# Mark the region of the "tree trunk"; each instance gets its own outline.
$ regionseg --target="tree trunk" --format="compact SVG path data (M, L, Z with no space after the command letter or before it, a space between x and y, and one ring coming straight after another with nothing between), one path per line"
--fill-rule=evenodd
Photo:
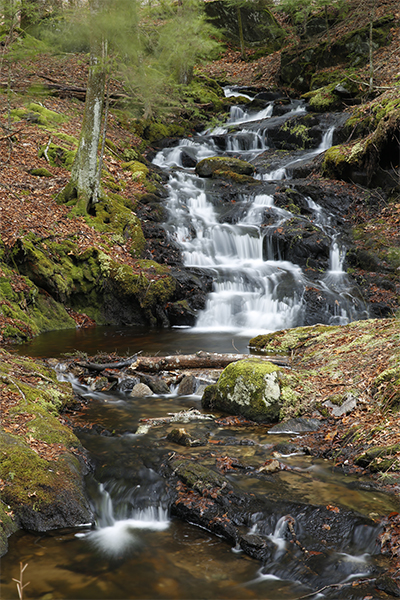
M176 370L202 368L224 368L233 362L250 358L249 354L223 354L202 352L194 355L177 355L162 357L139 357L129 368L129 370L135 370L147 372L157 372L165 370ZM277 364L284 365L288 364L287 360L283 358L278 359L266 357L261 358Z
M241 52L241 56L242 60L246 60L245 47L242 20L241 10L240 6L237 6L237 11L238 27L240 43Z
M375 13L375 8L372 2L370 15L369 34L369 92L372 93L373 89L374 72L373 59L373 24Z
M98 157L100 141L102 130L102 124L106 79L107 42L94 32L91 39L89 74L85 102L85 106L78 149L72 168L70 181L62 194L64 201L68 201L76 198L82 213L88 212L90 206L98 201Z

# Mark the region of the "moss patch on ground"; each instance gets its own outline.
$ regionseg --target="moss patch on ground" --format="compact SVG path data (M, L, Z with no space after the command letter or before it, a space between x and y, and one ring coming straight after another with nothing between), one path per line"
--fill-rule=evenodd
M349 431L355 422L363 422L362 429L352 441L353 455L362 454L376 447L390 448L396 445L400 432L397 420L400 403L400 324L398 319L390 319L358 321L345 326L317 326L295 328L253 338L248 345L259 352L288 354L291 370L281 370L280 377L283 403L280 414L281 419L296 416L322 414L325 418L331 413L323 405L327 399L337 406L342 406L347 398L356 398L357 407L353 416L343 414L333 436L338 447L342 444L346 447ZM390 451L390 463L375 460L373 470L381 472L387 470L400 471L400 447ZM381 422L383 428L378 432L373 429Z

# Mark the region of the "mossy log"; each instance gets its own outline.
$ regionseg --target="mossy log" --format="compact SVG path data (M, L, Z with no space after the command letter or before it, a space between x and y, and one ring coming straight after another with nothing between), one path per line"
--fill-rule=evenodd
M214 368L218 369L223 368L234 362L248 358L248 355L240 354L222 354L214 353L200 352L193 355L179 355L160 357L139 357L130 367L131 370L136 370L148 372L157 372L165 370L197 369L198 368ZM262 360L273 362L280 365L285 365L289 363L283 359L263 358Z

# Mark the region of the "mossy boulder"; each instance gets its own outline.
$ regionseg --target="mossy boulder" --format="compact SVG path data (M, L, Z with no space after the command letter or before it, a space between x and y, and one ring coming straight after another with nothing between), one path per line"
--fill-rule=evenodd
M400 366L395 366L395 367L384 370L375 380L373 384L375 391L374 397L378 399L383 409L390 409L397 412L400 408Z
M396 91L390 91L368 104L368 109L357 109L347 121L343 129L343 138L352 138L351 143L331 147L325 154L322 169L323 176L347 181L371 187L381 187L390 192L399 190L399 183L397 170L393 162L393 156L397 156L399 152L398 130L400 125L400 102Z
M167 302L172 299L176 284L174 279L169 275L169 267L159 265L153 261L138 261L136 268L113 260L108 254L94 247L89 248L82 253L78 245L71 240L60 242L46 240L45 248L40 240L28 236L20 239L14 250L13 259L21 272L39 287L45 290L55 298L78 312L83 312L100 324L156 324L161 320L163 325L167 324L164 309Z
M50 144L41 147L38 154L40 158L45 157L49 162L50 166L55 167L63 167L70 170L74 161L76 154L76 149L69 149L57 144L50 143Z
M60 411L67 406L72 406L75 402L70 383L57 381L56 373L37 361L13 356L1 349L0 354L0 381L5 392L0 437L0 478L2 482L2 501L0 505L0 555L7 551L7 536L20 527L35 531L45 531L57 528L74 526L91 520L92 515L84 490L83 478L87 471L85 465L81 460L82 450L79 441L73 433L59 418Z
M64 122L68 119L64 115L48 109L41 105L33 102L30 102L26 108L19 108L11 110L11 116L16 120L27 120L43 126L50 127Z
M216 409L232 414L239 414L258 422L272 422L278 420L281 407L281 392L279 378L280 368L265 360L254 358L233 363L224 369L216 385L207 387L202 398L202 407Z
M246 161L230 157L212 157L210 158L206 158L200 161L196 166L195 170L197 175L201 177L211 177L217 173L219 174L226 172L249 176L253 174L255 170L254 166Z
M55 176L49 171L49 170L44 167L39 167L41 168L37 168L31 169L30 174L34 176L42 177L46 177L50 178Z
M68 314L65 307L37 287L29 278L22 276L15 270L1 262L2 275L0 279L0 314L3 318L0 325L0 341L23 342L40 333L47 331L58 329L75 328L75 322Z
M122 169L129 170L132 174L132 178L141 182L144 182L147 177L149 173L149 169L144 163L134 160L122 164Z
M335 92L336 84L330 84L303 94L302 98L308 99L310 108L314 111L319 112L333 111L341 108L342 102L339 96Z
M390 470L393 465L398 463L398 454L400 451L400 444L394 444L396 445L386 447L376 446L368 450L355 458L354 463L364 468L368 468L372 472L386 472Z

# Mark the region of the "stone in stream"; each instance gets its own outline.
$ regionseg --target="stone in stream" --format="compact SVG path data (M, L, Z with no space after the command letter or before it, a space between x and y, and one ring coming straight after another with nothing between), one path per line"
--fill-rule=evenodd
M200 434L193 435L189 433L183 428L175 428L169 432L167 436L168 440L173 442L182 446L194 447L203 446L207 445L207 436Z
M216 171L231 172L241 175L252 175L255 170L254 166L250 163L233 157L213 157L209 158L206 158L200 161L196 166L195 170L197 175L201 177L212 177Z
M140 376L140 383L145 385L149 387L152 392L157 395L162 395L169 394L170 390L167 384L161 377L142 374Z
M257 422L278 420L281 407L281 394L279 378L280 367L264 360L256 359L251 359L234 362L224 369L216 385L209 386L205 389L202 399L203 408L218 409L231 414L239 414Z
M178 390L178 395L190 395L194 393L196 386L196 378L192 375L184 375L179 385Z
M154 394L153 393L149 386L146 385L142 383L139 383L134 386L130 394L131 397L144 397L151 396Z

